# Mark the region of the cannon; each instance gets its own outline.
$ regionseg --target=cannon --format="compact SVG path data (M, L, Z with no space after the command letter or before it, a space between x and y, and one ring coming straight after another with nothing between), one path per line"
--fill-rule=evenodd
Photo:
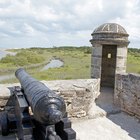
M66 106L64 101L63 98L58 95L44 84L30 76L22 67L15 72L15 74L21 85L21 86L8 87L11 93L11 95L4 109L0 114L1 130L3 136L6 136L11 133L16 133L17 137L17 139L22 140L76 140L76 133L71 127L71 121L68 119L66 110Z

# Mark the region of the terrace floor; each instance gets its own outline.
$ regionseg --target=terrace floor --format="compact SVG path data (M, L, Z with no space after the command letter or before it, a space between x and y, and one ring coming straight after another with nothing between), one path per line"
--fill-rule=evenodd
M95 119L81 120L73 120L73 128L77 133L77 139L80 140L140 140L140 121L137 119L125 113L121 112L119 108L113 105L113 89L109 88L102 88L101 91L101 93L96 101L96 103L94 107L93 108L93 114L95 113Z
M120 112L120 109L114 106L113 103L113 90L109 88L102 88L101 91L101 93L99 97L96 101L96 103L94 107L93 106L94 115L94 119L80 119L82 120L76 119L72 120L72 128L76 131L77 135L77 140L140 140L140 121L137 119L122 112ZM0 136L0 140L15 140L17 136L13 135L9 135L11 136L4 137Z
M73 129L77 132L77 140L140 140L140 124L137 119L134 118L129 116L126 114L122 113L118 113L118 114L111 115L108 117L101 117L94 119L84 120L74 121L73 125Z

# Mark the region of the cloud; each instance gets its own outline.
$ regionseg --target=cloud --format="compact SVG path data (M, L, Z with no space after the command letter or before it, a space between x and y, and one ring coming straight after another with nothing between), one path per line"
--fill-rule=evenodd
M33 0L5 0L0 2L0 47L30 47L38 45L38 46L51 47L54 45L58 46L61 45L90 45L89 41L91 37L90 33L91 34L95 28L104 23L109 22L115 22L122 25L127 31L130 35L130 39L133 47L139 47L140 41L140 23L139 25L140 19L140 0L116 0L112 1L112 0L107 1L101 0L82 0L78 1L72 0L54 0L56 1L48 0L41 0L37 1Z
M140 48L140 23L139 25L140 21L140 1L138 0L128 0L126 3L125 8L125 12L123 16L123 18L118 17L111 20L109 21L111 22L115 22L121 24L124 28L125 26L125 28L129 35L130 45L128 46L133 47L135 47Z

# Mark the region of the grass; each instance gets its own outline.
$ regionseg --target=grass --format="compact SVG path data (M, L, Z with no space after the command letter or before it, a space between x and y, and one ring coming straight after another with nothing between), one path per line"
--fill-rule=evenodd
M133 53L135 52L130 52L128 51L127 67L127 72L130 73L139 73L140 75L140 51L139 53L137 52Z
M21 54L20 57L22 58L22 53L24 56L26 52L29 54L28 52L34 52L34 54L39 54L36 56L40 56L45 59L39 63L35 64L28 64L23 66L31 75L39 80L47 80L66 79L85 79L90 78L91 54L91 48L89 47L59 47L57 48L39 48L21 49L17 50L17 54L19 53ZM128 52L127 68L127 72L136 73L140 73L140 52L136 50L130 49ZM10 74L12 73L13 74L17 68L22 67L19 65L14 65L11 61L8 63L1 63L0 61L0 75ZM64 66L59 68L54 68L43 71L40 71L44 65L45 65L53 58L58 58L64 62ZM13 79L5 80L1 82L0 83L12 83L17 82L19 81L15 78ZM12 50L10 51L14 51L16 50Z
M62 50L60 49L59 51L55 51L55 57L56 57L64 61L64 66L59 68L48 69L48 70L40 72L40 73L36 75L35 73L32 75L38 79L43 80L41 79L47 80L64 79L77 79L81 78L81 79L85 78L89 78L90 76L90 56L89 54L85 54L85 52L84 52L79 49L75 50L76 51L70 50L66 50L68 51Z
M42 55L45 59L45 63L43 62L38 64L34 64L23 66L32 76L40 80L46 80L65 79L79 79L90 78L90 61L91 57L90 52L90 48L88 47L82 47L78 48L70 47L62 47L58 48L53 48L49 49L45 48L39 49L41 48L36 48L26 49L26 51L33 51L38 53ZM49 69L45 71L40 71L45 64L49 62L51 58L58 58L64 62L64 67ZM12 65L10 61L9 66L10 64L13 68L14 69L10 69L7 64L3 64L1 65L2 69L1 75L8 74L12 73L12 75L19 66ZM15 79L11 79L2 81L1 83L10 83L17 82L16 77ZM4 66L5 65L5 67L2 67L2 65ZM24 51L23 48L22 51ZM18 52L20 52L19 49ZM39 66L36 66L37 65ZM6 70L7 69L9 70Z

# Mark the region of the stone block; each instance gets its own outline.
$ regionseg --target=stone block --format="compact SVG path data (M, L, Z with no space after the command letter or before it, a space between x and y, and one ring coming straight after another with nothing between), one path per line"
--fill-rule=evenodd
M126 58L127 54L127 47L125 46L117 46L117 56L120 56Z
M98 44L97 43L95 47L93 47L92 52L92 56L102 56L102 46Z
M95 57L90 58L92 59L92 65L97 65L95 66L101 67L101 58Z
M101 68L98 68L94 66L92 69L91 73L91 77L97 78L101 78Z
M117 58L116 62L116 66L119 67L126 67L126 60L127 62L126 58L121 58L123 59Z
M8 100L11 95L11 93L9 89L7 87L0 85L0 108L4 107L6 104Z

